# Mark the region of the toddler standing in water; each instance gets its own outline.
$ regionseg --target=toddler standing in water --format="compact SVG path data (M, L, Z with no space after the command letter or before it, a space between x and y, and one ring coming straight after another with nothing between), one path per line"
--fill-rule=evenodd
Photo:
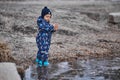
M52 18L52 14L50 10L51 9L49 9L46 7L45 7L42 9L41 16L39 16L37 20L38 30L39 31L36 38L36 41L38 49L36 60L38 66L48 66L49 65L48 58L48 53L50 46L52 33L58 29L58 25L56 24L51 25L50 22L51 16Z

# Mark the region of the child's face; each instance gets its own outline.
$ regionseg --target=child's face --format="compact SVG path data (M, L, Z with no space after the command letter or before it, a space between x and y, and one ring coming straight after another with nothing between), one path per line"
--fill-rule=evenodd
M44 19L48 22L50 22L51 16L52 15L48 14L44 16Z

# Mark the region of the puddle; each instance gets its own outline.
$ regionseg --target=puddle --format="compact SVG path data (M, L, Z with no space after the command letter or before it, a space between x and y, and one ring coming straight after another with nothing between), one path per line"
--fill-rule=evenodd
M113 59L94 59L82 60L78 60L75 62L63 62L55 64L52 64L47 67L36 67L36 65L30 66L29 67L26 71L25 73L25 77L24 80L120 80L120 58L115 58Z

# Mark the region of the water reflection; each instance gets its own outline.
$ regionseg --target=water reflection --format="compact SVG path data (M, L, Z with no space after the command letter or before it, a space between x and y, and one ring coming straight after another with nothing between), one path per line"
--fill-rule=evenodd
M48 77L48 67L37 67L38 79L39 80L49 80Z

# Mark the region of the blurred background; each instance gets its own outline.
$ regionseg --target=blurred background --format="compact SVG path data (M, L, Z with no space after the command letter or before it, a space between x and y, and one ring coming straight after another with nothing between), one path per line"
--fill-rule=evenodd
M37 80L38 76L41 75L45 76L46 80L120 80L120 24L120 0L33 0L0 0L0 70L5 71L2 64L8 64L12 62L16 65L18 72L22 80ZM40 74L36 73L41 69L36 70L35 60L37 52L37 47L35 39L38 32L38 27L36 23L37 18L41 15L41 11L44 6L46 6L51 9L53 14L52 18L51 23L59 23L59 29L53 34L52 39L51 46L49 52L49 59L51 64L47 69L43 69L42 68L43 72L39 72ZM0 76L3 76L2 71L0 71ZM10 80L14 80L9 78L8 78ZM39 80L41 80L40 78L39 76ZM18 80L20 79L15 79Z

